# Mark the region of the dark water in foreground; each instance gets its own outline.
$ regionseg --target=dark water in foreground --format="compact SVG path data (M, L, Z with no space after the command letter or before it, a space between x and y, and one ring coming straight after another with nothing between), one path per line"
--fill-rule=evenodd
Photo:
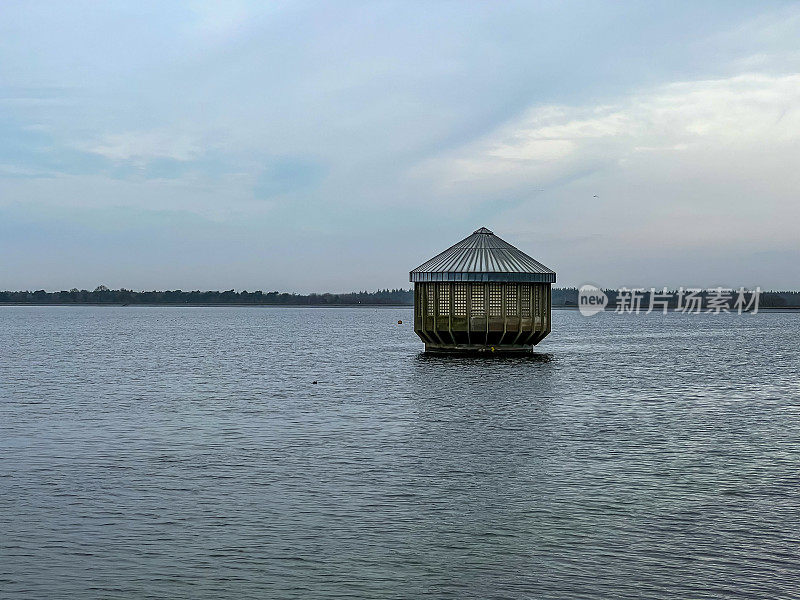
M800 313L737 315L600 315L587 319L574 312L555 311L554 332L529 359L427 357L411 329L409 309L4 307L0 317L0 598L799 598L800 589Z

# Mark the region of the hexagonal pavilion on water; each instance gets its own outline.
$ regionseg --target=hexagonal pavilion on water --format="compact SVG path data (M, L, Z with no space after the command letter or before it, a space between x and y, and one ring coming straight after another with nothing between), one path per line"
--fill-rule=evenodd
M551 284L556 281L556 273L485 228L480 228L471 235L411 271L409 280L414 283L414 329L425 344L426 351L443 352L528 352L551 331Z

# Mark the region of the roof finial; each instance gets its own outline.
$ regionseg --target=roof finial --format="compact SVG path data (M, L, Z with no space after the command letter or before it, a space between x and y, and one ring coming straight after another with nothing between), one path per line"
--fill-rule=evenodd
M485 227L482 227L473 232L473 234L486 234L493 235L492 231Z

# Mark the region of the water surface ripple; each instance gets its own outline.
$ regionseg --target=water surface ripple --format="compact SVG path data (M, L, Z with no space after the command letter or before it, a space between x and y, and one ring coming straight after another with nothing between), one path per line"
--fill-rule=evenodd
M69 598L537 598L800 598L800 313L749 315L599 315L586 319L575 312L554 311L554 331L532 357L467 359L425 356L412 330L410 309L98 307L2 307L0 319L0 598Z

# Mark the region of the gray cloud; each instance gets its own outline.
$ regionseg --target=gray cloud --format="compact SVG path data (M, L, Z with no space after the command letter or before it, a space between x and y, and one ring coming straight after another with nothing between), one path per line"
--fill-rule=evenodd
M271 161L260 174L254 189L254 193L257 198L267 199L315 186L320 182L324 175L325 170L323 166L314 160L297 157L280 157Z
M13 242L19 266L5 271L0 287L49 286L51 272L91 287L101 273L119 273L120 285L207 287L338 289L404 285L407 268L485 223L558 269L562 281L631 284L654 278L653 285L686 284L681 278L708 277L697 256L705 256L721 279L797 287L784 259L799 250L788 224L796 221L797 97L799 9L782 4L674 3L667 5L576 3L431 4L369 3L283 5L147 3L127 4L10 4L0 40L0 104L4 112L0 150L0 208L31 235ZM54 220L83 232L60 252L49 252L51 266L33 260L34 244L55 244L32 234ZM130 222L130 244L147 246L147 228L169 227L174 237L156 253L140 252L138 266L114 250ZM123 228L106 236L104 219ZM10 251L9 235L0 240L0 251Z

